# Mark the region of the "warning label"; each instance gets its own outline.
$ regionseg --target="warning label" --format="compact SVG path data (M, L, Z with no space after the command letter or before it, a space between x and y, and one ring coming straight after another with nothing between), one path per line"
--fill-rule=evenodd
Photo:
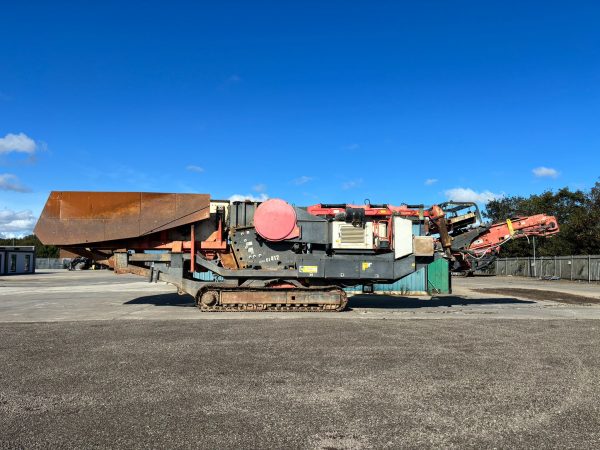
M308 273L313 274L318 273L318 266L314 265L307 265L305 266L299 266L299 272L302 273Z

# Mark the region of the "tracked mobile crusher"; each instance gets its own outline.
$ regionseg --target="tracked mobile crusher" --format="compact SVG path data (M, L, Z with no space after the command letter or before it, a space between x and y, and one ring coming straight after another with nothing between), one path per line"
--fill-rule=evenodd
M299 208L279 199L270 199L263 202L241 202L215 201L202 194L111 193L102 192L51 192L35 230L42 243L56 245L110 266L118 273L132 273L175 284L180 292L192 295L202 311L263 310L339 311L345 308L348 299L343 288L356 285L371 286L376 283L391 283L409 275L439 258L447 258L458 268L465 268L491 254L495 244L521 232L549 234L559 230L553 217L543 216L530 223L510 225L510 235L501 236L505 229L489 227L471 227L479 218L475 204L445 204L427 209L417 206L322 204ZM480 245L471 251L469 245Z

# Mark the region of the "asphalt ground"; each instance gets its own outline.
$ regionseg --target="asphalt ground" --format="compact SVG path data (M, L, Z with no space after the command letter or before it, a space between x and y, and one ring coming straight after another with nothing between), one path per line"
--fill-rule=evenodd
M560 282L496 277L453 278L453 294L430 297L395 297L387 295L358 295L350 298L348 310L341 313L247 313L199 313L189 295L179 296L173 286L162 283L149 283L142 278L132 275L116 275L108 271L42 271L33 275L0 277L0 322L118 320L266 320L330 319L343 320L366 319L398 320L419 318L428 319L468 318L473 319L491 318L506 319L600 319L600 303L594 306L573 304L569 305L551 300L553 296L546 298L541 290L572 293L577 295L600 298L600 284ZM508 289L510 293L480 292L479 289ZM524 290L536 293L533 297L518 294Z
M455 281L455 289L463 293L444 299L396 299L390 308L381 306L391 299L357 297L350 312L326 315L201 314L183 297L173 297L172 287L152 284L147 292L135 279L88 273L50 273L0 281L0 447L15 448L394 448L439 447L597 448L600 444L600 322L594 317L598 307L566 304L484 296L472 292L465 281ZM34 321L24 321L17 301L39 310ZM55 318L62 302L84 319ZM535 311L506 319L505 307ZM135 303L157 291L163 300L152 303ZM113 311L135 309L134 320ZM462 310L462 314L434 312L428 315L423 310ZM201 320L183 320L184 316L205 317ZM162 312L166 319L155 319Z

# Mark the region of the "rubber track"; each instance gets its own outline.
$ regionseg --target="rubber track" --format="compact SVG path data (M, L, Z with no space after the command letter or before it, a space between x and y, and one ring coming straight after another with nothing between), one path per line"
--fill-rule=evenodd
M339 291L341 300L339 305L335 305L327 304L306 306L302 305L272 304L267 303L261 304L234 304L206 306L197 301L197 307L204 312L338 312L342 311L346 308L348 301L345 291L337 287L314 288L296 289L300 291L308 290L314 292L324 292ZM204 286L198 294L199 299L204 292L210 290L215 290L220 291L224 290L246 292L254 291L271 292L273 289L265 288L245 288L220 286L216 284Z

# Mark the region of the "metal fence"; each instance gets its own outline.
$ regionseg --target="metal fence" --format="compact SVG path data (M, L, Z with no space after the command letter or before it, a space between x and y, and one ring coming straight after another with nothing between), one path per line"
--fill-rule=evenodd
M70 258L48 258L36 257L35 262L36 270L43 269L64 269L68 268L68 265L71 260Z
M517 276L541 278L555 278L593 282L600 282L600 255L580 255L578 256L567 256L531 258L498 258L490 273L500 276ZM36 257L35 261L36 269L67 269L70 258L46 258Z
M578 256L567 256L547 257L531 258L498 258L495 263L492 273L501 276L519 276L541 278L555 278L571 280L578 280L590 282L596 282L600 281L600 255L580 255Z

